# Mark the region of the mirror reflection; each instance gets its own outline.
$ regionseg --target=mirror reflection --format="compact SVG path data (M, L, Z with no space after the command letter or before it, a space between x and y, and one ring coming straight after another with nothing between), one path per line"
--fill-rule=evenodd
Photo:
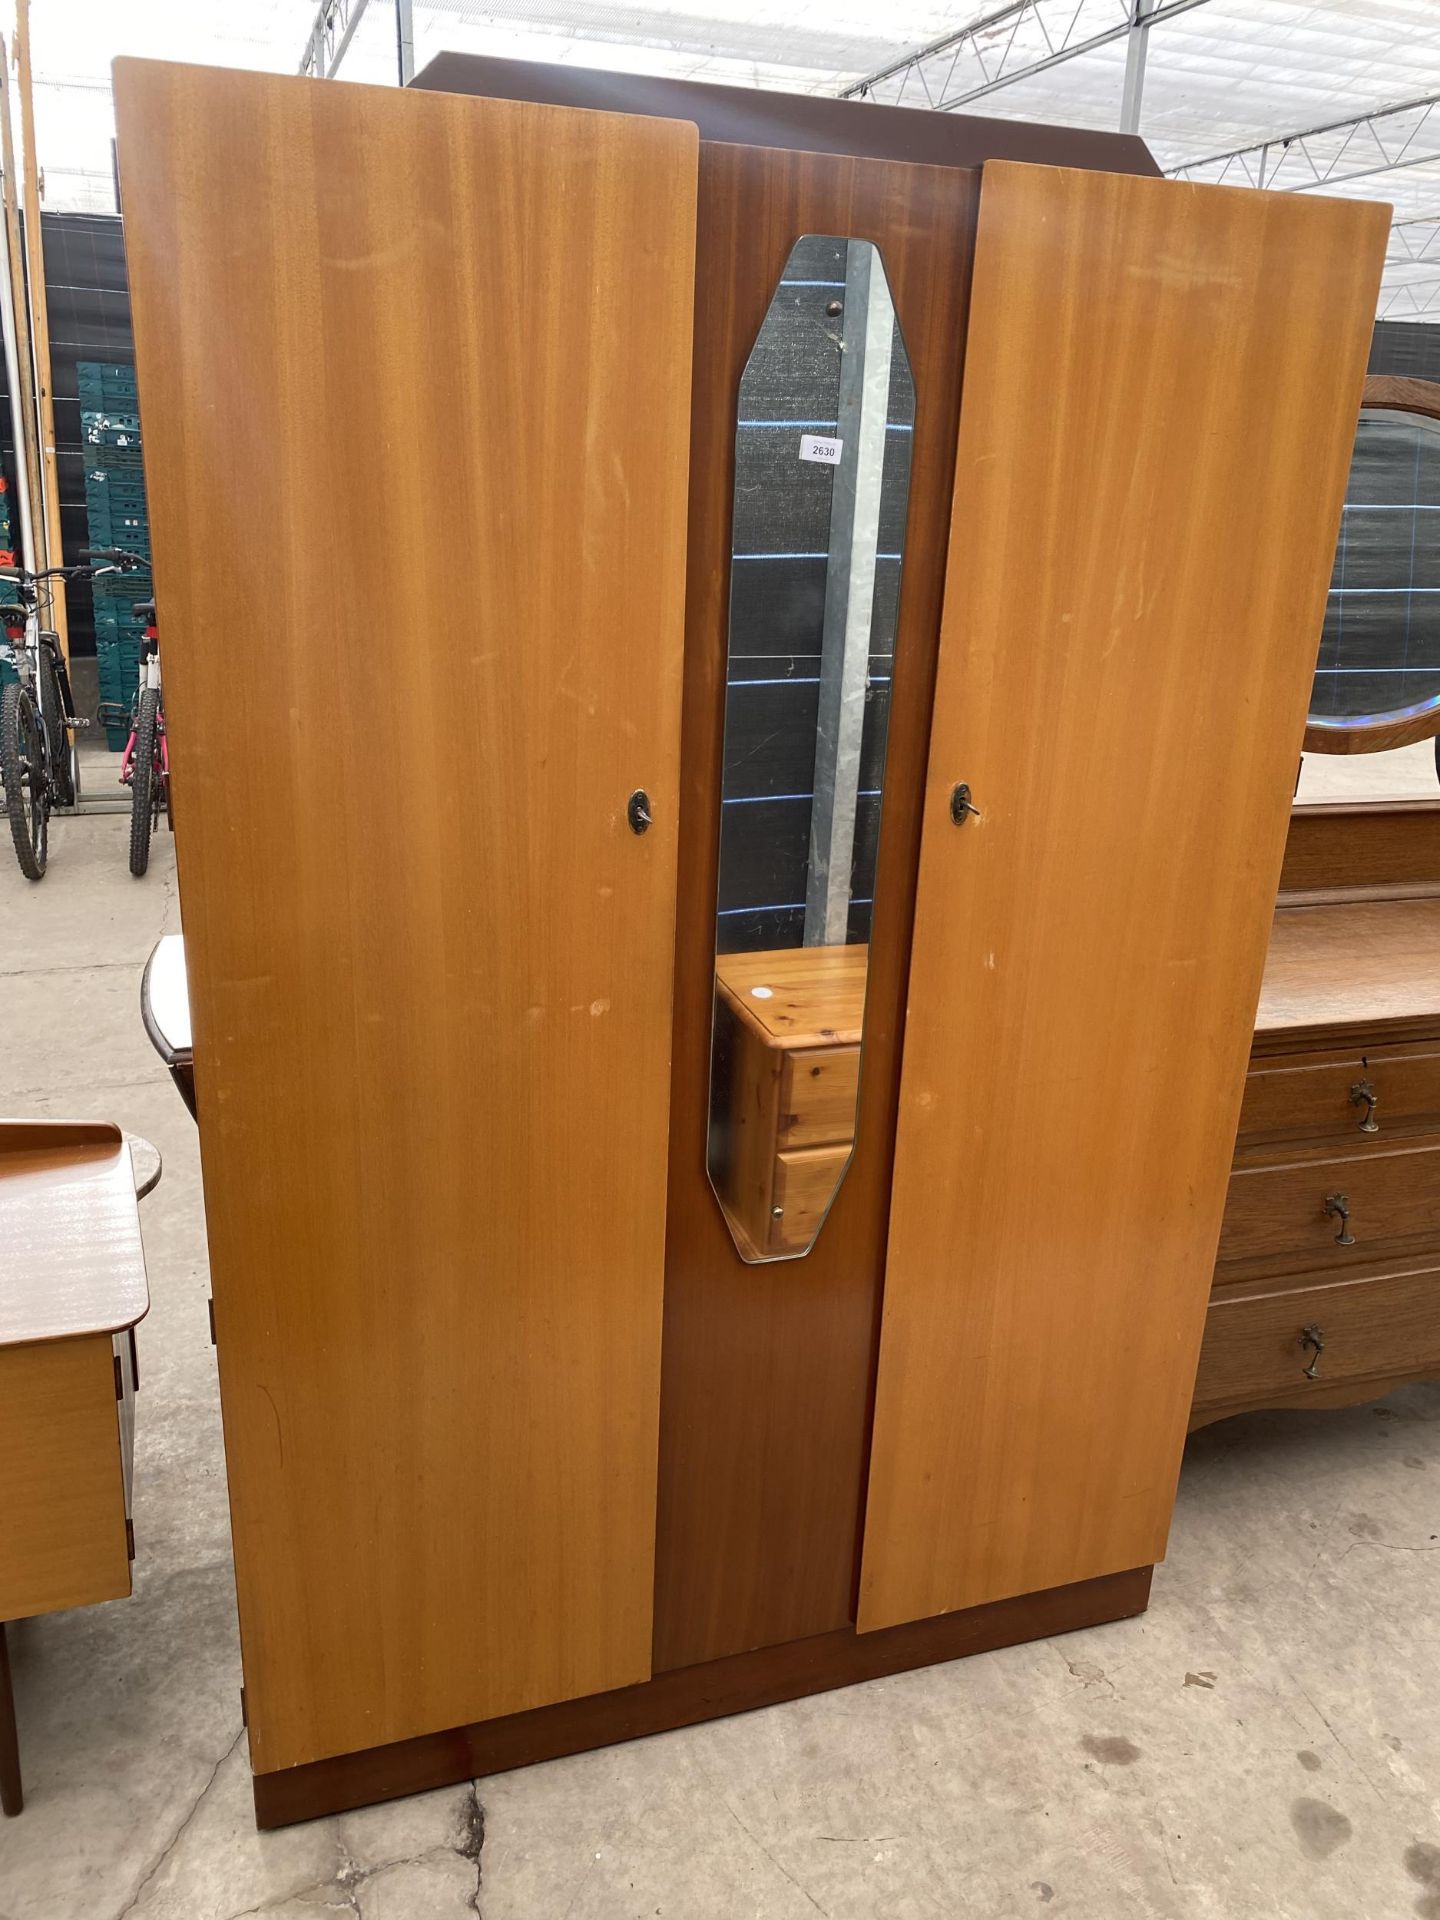
M739 1252L748 1261L794 1258L811 1247L846 1172L854 1145L870 931L914 419L914 388L880 255L870 242L806 235L790 254L741 380L738 409L708 1152L709 1174Z
M1427 713L1440 725L1440 420L1401 408L1368 406L1361 411L1311 703L1309 746L1345 754L1372 743L1361 738L1369 730L1410 721L1424 733ZM1402 744L1393 737L1372 742L1387 746ZM1440 408L1440 388L1432 389Z

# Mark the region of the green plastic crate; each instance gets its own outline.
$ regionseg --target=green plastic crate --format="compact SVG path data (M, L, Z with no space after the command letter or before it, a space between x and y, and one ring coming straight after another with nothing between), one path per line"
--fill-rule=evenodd
M87 495L98 499L127 500L144 506L146 491L142 469L138 467L119 470L95 467L87 469L85 480Z
M134 410L115 411L82 410L82 442L88 448L138 449L140 445L140 428L138 414Z
M137 378L134 366L127 364L78 361L77 366L77 384L82 407L104 408L127 396L133 400L137 390Z
M93 597L97 618L134 620L133 606L153 599L153 581L148 569L103 576L92 583Z
M143 451L140 445L115 446L101 444L85 446L85 455L88 471L111 477L127 476L138 477L143 474Z
M105 550L118 549L144 559L148 563L150 556L149 530L142 521L102 515L90 515L88 528L89 544L92 551L102 554L95 564L105 564L103 554ZM146 598L144 593L131 593L131 599ZM134 573L121 576L129 582L136 578ZM98 588L104 581L98 581L92 584Z

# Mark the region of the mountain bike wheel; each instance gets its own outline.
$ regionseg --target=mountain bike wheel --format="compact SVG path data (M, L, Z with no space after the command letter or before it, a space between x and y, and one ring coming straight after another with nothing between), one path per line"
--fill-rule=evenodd
M40 722L28 691L16 682L5 686L0 703L0 776L17 859L24 877L38 882L46 871L49 803L45 745Z
M41 648L40 671L43 688L41 704L48 744L52 794L55 802L68 807L75 803L78 789L76 747L65 725L67 702L64 683L55 656L46 648Z
M130 844L130 872L136 877L142 877L147 870L157 802L156 784L157 732L160 697L157 689L147 688L140 695L134 747L131 762L132 809Z

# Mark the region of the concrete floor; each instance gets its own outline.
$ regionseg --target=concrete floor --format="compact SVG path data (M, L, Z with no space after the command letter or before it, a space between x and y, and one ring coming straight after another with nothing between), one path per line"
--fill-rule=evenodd
M171 846L163 836L145 882L128 877L124 820L87 818L54 827L50 876L33 889L0 857L0 996L9 1042L0 1076L0 1112L113 1117L163 1148L166 1177L143 1211L153 1306L140 1332L136 1592L130 1601L24 1623L11 1630L29 1805L20 1820L0 1822L0 1920L207 1920L344 1913L362 1920L804 1920L1007 1920L1041 1911L1093 1920L1382 1920L1440 1915L1440 1391L1417 1388L1353 1412L1254 1416L1209 1429L1191 1445L1168 1559L1144 1619L894 1679L280 1833L258 1836L250 1818L195 1132L139 1027L139 970L156 936L178 925Z

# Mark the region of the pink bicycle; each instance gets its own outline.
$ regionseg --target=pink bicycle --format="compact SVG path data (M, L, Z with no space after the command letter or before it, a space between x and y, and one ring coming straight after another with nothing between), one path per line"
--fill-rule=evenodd
M154 601L137 603L133 612L145 621L136 697L131 710L131 729L121 766L120 782L131 787L130 872L139 878L147 872L152 835L163 813L168 827L171 822L168 752L162 694L158 634Z

